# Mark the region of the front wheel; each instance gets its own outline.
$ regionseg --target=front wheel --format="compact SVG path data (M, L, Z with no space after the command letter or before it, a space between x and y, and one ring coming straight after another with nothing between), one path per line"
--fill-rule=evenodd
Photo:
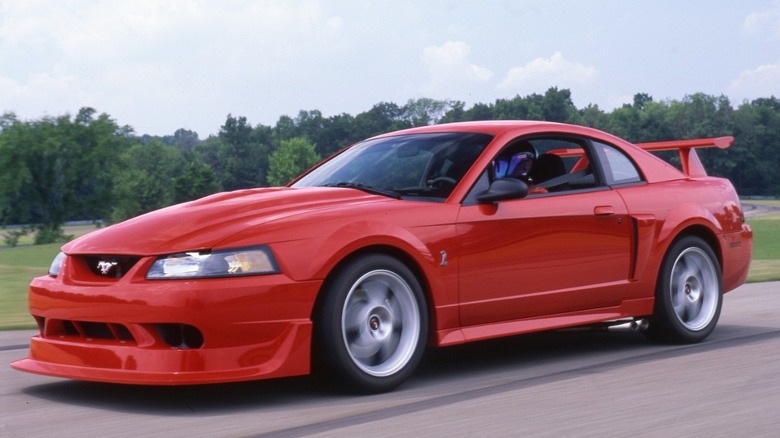
M710 246L699 237L687 236L674 243L665 257L658 280L654 311L647 333L652 337L668 342L683 343L693 343L702 341L714 330L720 315L722 303L722 280L718 260Z
M318 333L319 354L332 371L347 385L365 392L380 392L389 390L401 384L414 370L422 357L428 325L427 309L420 284L409 268L396 259L382 254L373 254L353 260L328 281L317 327Z

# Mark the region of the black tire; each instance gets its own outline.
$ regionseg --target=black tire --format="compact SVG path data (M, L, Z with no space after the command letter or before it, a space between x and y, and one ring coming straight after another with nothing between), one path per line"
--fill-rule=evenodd
M717 324L722 307L722 278L719 262L711 247L703 240L694 236L686 236L673 243L665 257L658 277L653 315L650 319L647 333L650 337L661 341L675 343L697 343L709 336Z
M381 254L369 254L352 260L337 272L326 284L318 318L315 320L316 346L315 353L319 362L325 365L341 383L354 390L370 393L378 393L393 389L406 380L418 365L424 351L428 329L428 314L422 289L417 279L408 267L395 258Z

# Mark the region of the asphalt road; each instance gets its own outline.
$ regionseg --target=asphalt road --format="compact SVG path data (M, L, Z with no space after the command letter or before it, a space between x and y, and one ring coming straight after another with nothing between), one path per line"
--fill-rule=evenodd
M0 437L71 436L409 436L552 436L689 436L693 437L780 436L780 282L749 284L726 296L719 326L706 342L690 346L657 345L646 340L642 334L623 330L608 332L561 332L530 335L435 351L428 355L414 378L393 393L373 396L346 395L311 377L261 382L193 387L139 387L70 381L27 374L10 369L8 363L24 355L29 332L0 332Z
M775 213L780 212L780 205L765 204L761 203L757 203L749 201L742 201L741 204L744 211L745 217L750 218L757 217Z

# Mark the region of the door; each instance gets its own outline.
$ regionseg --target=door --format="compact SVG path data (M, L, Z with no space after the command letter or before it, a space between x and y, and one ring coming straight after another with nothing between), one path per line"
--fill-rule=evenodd
M461 325L467 326L538 317L619 305L629 280L632 251L632 226L622 199L615 191L594 182L593 187L566 189L552 193L490 204L462 205L457 225L459 248L459 290ZM568 166L567 172L576 172L576 166Z

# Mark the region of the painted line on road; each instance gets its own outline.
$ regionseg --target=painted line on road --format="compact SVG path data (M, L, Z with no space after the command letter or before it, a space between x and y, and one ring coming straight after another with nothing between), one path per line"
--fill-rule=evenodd
M29 344L20 344L16 345L0 346L0 352L5 351L10 351L27 349L29 348Z

